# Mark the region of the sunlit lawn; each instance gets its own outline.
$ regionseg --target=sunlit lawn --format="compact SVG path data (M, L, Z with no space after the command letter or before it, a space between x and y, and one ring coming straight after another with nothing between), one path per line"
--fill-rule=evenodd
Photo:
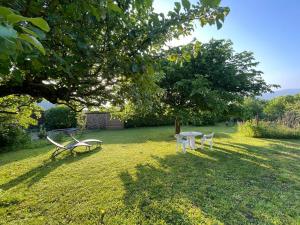
M32 149L22 149L12 152L0 154L0 224L145 224L293 224L300 224L300 141L285 141L244 138L235 133L235 129L222 126L214 127L185 127L184 130L199 130L205 132L215 131L217 133L213 151L207 147L203 150L189 151L185 154L176 151L172 127L142 128L113 131L103 131L91 132L82 136L99 138L104 141L103 149L94 149L89 152L79 149L77 154L64 153L53 162L49 158L55 147L47 145Z

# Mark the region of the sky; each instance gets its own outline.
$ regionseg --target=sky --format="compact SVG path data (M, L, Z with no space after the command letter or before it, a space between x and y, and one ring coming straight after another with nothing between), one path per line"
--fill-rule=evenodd
M223 27L219 30L214 26L201 28L199 23L195 22L195 30L191 36L172 41L171 45L178 45L187 44L195 38L202 42L208 42L211 38L218 39L232 39L235 51L240 52L245 50L254 52L255 59L260 62L258 68L264 72L263 78L270 84L277 84L281 85L281 89L289 89L300 88L300 0L222 0L221 5L230 7L230 13L226 18ZM173 9L175 0L154 0L154 7L155 11L165 13ZM197 0L190 0L190 2L195 4Z

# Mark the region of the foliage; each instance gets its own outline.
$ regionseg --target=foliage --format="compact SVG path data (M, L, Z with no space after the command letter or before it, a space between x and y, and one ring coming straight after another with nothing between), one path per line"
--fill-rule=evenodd
M19 96L11 95L1 98L0 99L0 141L1 145L0 148L6 146L19 145L24 144L30 141L30 137L26 133L25 129L32 125L36 125L38 120L35 120L41 116L40 112L42 109L36 105L34 99L28 96Z
M38 136L40 139L45 139L47 137L47 133L46 128L42 125L40 125Z
M266 104L266 102L267 101L256 98L250 97L246 97L248 98L245 98L242 105L241 104L242 109L241 116L242 120L250 120L258 116L259 119L263 119L265 117L264 112L264 108Z
M76 127L77 123L76 114L73 110L68 107L64 106L58 106L53 108L52 108L45 111L45 127L48 129L58 129L67 128Z
M38 39L45 39L45 33L43 32L48 32L50 29L46 21L40 17L34 18L26 17L21 15L15 10L6 7L0 6L0 44L1 48L0 53L1 54L0 61L0 67L1 75L9 74L9 70L14 67L18 57L25 53L29 53L32 52L32 47L33 47L40 51L44 56L46 51ZM19 80L21 74L17 73L13 75ZM1 76L1 81L6 78Z
M187 150L187 155L177 151L174 137L170 135L174 127L137 128L115 131L99 131L86 133L81 139L96 138L104 141L103 150L93 149L87 153L84 148L76 149L73 156L68 152L61 154L57 160L48 160L55 147L51 145L44 145L26 150L22 147L0 156L0 224L99 224L101 218L106 225L125 224L231 224L254 224L258 225L275 224L299 224L299 182L297 178L300 173L298 160L300 156L300 140L265 140L243 137L235 133L235 128L222 126L202 127L183 127L184 131L198 130L206 134L215 131L216 135L213 151L206 147L200 151Z
M197 43L169 50L170 57L175 53L183 56L184 60L179 64L175 62L171 63L166 61L162 65L164 69L165 77L161 81L159 85L164 91L164 95L162 101L169 106L173 114L182 119L184 116L203 111L210 111L216 114L221 114L225 112L229 109L230 105L240 103L245 96L253 96L270 91L272 87L277 85L267 85L263 79L261 71L256 70L257 63L252 52L247 52L235 53L233 49L233 44L231 41L219 40L212 40L208 43L204 44L199 48Z
M293 96L291 95L285 96L281 96L268 101L264 109L264 113L265 113L268 119L273 121L276 120L282 120L284 116L288 111L292 111L296 114L300 114L300 94L298 94Z
M267 116L269 120L275 120L280 118L281 119L285 112L286 108L286 97L282 96L280 97L278 97L271 100L267 103L264 109L264 112Z
M219 115L213 112L207 111L201 111L197 113L191 115L185 119L183 118L182 122L184 123L187 119L187 124L197 126L209 125L213 125L217 122L219 122Z
M42 109L38 106L36 104L34 99L29 96L19 96L11 95L6 97L0 98L0 123L5 124L11 124L25 128L27 128L31 125L35 125L37 124L37 120L41 115L41 113L40 113Z
M286 126L290 128L300 128L300 111L292 110L293 111L289 111L285 112L285 113L280 121L280 123L281 123Z
M125 127L129 128L130 127L143 127L156 126L173 125L174 123L174 116L166 113L168 111L165 109L156 110L154 111L149 112L146 114L141 114L137 112L129 117L129 118L125 120ZM201 111L201 112L194 114L187 115L186 118L184 115L181 122L186 125L200 126L207 125L212 125L218 122L218 115L215 114L210 112Z
M137 114L133 117L125 121L125 127L129 128L134 127L143 127L156 126L171 125L175 122L174 121L172 118L172 117L165 115L158 115L155 113L152 114L142 115Z
M85 111L81 111L83 112L78 112L76 115L76 120L77 126L79 129L81 131L85 130L86 126L86 115Z
M263 138L285 139L299 139L300 137L300 128L296 129L287 127L282 124L274 122L270 122L260 121L258 125L253 121L247 121L247 122L239 124L239 131L244 135L248 137Z
M26 144L30 142L30 138L28 134L27 134L25 130L18 126L10 124L0 124L0 144L1 142L0 151L1 153L1 150L11 150L13 146L17 146ZM5 148L7 147L11 147L9 149Z
M152 6L153 0L95 0L61 1L47 1L43 0L29 1L12 0L2 3L21 13L25 17L44 17L51 28L42 42L45 49L45 55L33 52L25 57L18 57L13 67L8 65L5 72L1 71L0 90L0 96L5 96L11 94L26 94L36 97L43 97L53 103L65 103L73 106L75 102L80 102L85 105L100 105L109 102L113 104L123 104L125 100L132 101L139 103L157 90L155 83L159 67L156 60L163 54L162 48L168 40L192 33L194 20L199 20L202 26L216 24L219 29L229 12L229 8L220 6L220 1L200 1L196 4L192 4L187 0L175 4L175 8L166 15L156 13Z

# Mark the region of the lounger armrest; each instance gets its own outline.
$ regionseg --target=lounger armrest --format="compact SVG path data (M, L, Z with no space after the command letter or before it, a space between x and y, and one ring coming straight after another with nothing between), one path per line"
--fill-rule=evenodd
M75 144L72 146L76 147L83 146L90 147L92 146L88 144L83 142L79 142Z

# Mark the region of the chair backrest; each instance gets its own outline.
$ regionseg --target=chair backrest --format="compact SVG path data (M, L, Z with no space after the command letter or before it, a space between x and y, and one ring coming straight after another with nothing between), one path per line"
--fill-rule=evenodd
M204 135L202 136L206 139L213 139L214 135L214 133L210 133L212 134Z
M81 142L77 139L72 135L69 136L75 141L77 142Z
M47 140L49 141L56 146L62 148L66 148L64 146L54 141L49 137L47 135Z

